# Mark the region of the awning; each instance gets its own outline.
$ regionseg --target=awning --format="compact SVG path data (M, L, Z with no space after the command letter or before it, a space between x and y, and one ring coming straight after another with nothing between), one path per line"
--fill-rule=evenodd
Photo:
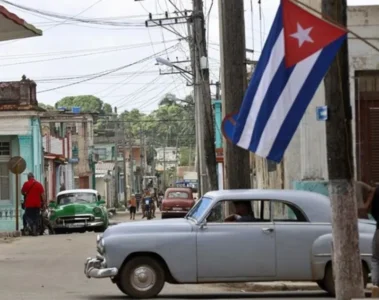
M32 37L38 36L42 36L42 30L38 29L24 20L20 18L16 15L10 12L4 7L0 5L0 41L4 41Z

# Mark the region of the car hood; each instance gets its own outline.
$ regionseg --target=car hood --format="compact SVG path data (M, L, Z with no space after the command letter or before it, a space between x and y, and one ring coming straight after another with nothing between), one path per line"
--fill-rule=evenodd
M110 227L104 232L103 236L105 237L116 234L134 234L157 233L166 233L171 232L175 233L180 232L189 232L192 230L191 221L183 218L176 218L174 219L155 220L151 220L132 222L127 222L114 225Z
M92 213L93 209L96 206L92 204L80 204L76 203L74 204L60 205L55 209L56 215L66 215L85 214Z

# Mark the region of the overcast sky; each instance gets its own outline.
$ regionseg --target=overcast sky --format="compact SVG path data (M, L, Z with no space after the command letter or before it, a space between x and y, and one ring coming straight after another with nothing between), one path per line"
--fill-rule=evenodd
M80 18L93 18L116 22L123 22L122 26L79 23L41 15L6 5L7 9L44 31L44 36L0 43L1 81L19 80L23 74L37 82L38 101L52 105L64 96L91 94L118 108L119 112L136 108L144 112L155 110L160 99L167 93L174 93L179 98L183 98L192 91L186 85L186 80L179 75L159 75L159 67L164 73L168 68L155 66L154 55L175 60L187 60L189 55L187 41L179 41L180 37L160 27L147 28L143 25L150 11L154 17L161 17L164 11L174 12L175 8L166 0L147 0L136 2L132 0L68 0L62 1L40 0L12 0L13 3L66 16L76 16ZM258 0L245 0L246 46L256 51L254 59L258 58L280 0L262 0L260 17ZM211 79L216 82L219 78L219 63L218 0L214 0L209 20L209 55L211 71ZM79 77L128 65L151 56L148 60L123 69L117 72L80 84L73 84L88 77ZM379 5L379 0L350 0L348 5ZM191 9L191 0L171 0L180 10ZM177 25L173 27L182 35L186 35L186 25ZM213 0L204 0L207 13ZM73 83L70 87L58 88ZM251 2L253 6L253 15L251 11ZM80 13L93 5L89 10ZM189 64L181 64L183 68ZM176 44L176 48L169 48ZM56 89L52 91L44 90Z

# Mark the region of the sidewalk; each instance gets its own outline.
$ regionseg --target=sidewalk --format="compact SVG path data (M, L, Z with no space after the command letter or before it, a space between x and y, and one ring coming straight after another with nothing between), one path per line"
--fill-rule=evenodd
M310 282L282 282L276 281L278 282L260 282L252 283L254 282L248 283L223 283L218 285L225 287L233 291L237 290L243 292L257 292L280 291L316 291L320 289L316 283Z

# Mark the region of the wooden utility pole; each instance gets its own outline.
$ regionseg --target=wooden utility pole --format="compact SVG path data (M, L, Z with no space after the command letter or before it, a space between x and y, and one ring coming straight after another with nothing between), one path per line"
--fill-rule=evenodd
M244 11L244 0L219 0L220 39L221 56L221 60L222 73L221 71L222 108L223 116L232 113L238 112L243 100L244 95L247 85L246 53L245 36ZM250 179L249 152L230 143L225 141L224 144L224 163L225 185L225 189L233 189L250 188Z
M357 204L354 196L353 181L353 168L350 97L349 90L349 75L348 46L346 39L324 80L325 86L326 103L329 113L329 119L326 124L328 169L329 175L329 195L331 200L333 233L333 269L335 280L336 299L343 300L349 300L353 298L364 298L362 267L359 249L359 241L357 217ZM322 0L322 13L343 26L347 27L347 5L346 0Z
M211 96L209 76L209 65L207 51L205 27L205 20L203 10L203 0L193 0L193 11L192 15L193 25L193 35L195 54L195 94L197 101L195 104L199 109L198 120L201 121L201 125L199 129L200 133L198 137L198 144L200 164L205 163L206 174L201 173L199 177L200 179L201 195L203 195L210 190L218 190L217 171L217 166L215 148L215 138ZM201 172L203 168L200 167Z
M128 199L127 181L128 183L127 176L127 170L126 161L127 163L126 155L125 150L126 152L126 137L125 126L125 122L123 122L122 125L122 146L123 160L123 164L124 182L124 201L125 207L127 207Z

